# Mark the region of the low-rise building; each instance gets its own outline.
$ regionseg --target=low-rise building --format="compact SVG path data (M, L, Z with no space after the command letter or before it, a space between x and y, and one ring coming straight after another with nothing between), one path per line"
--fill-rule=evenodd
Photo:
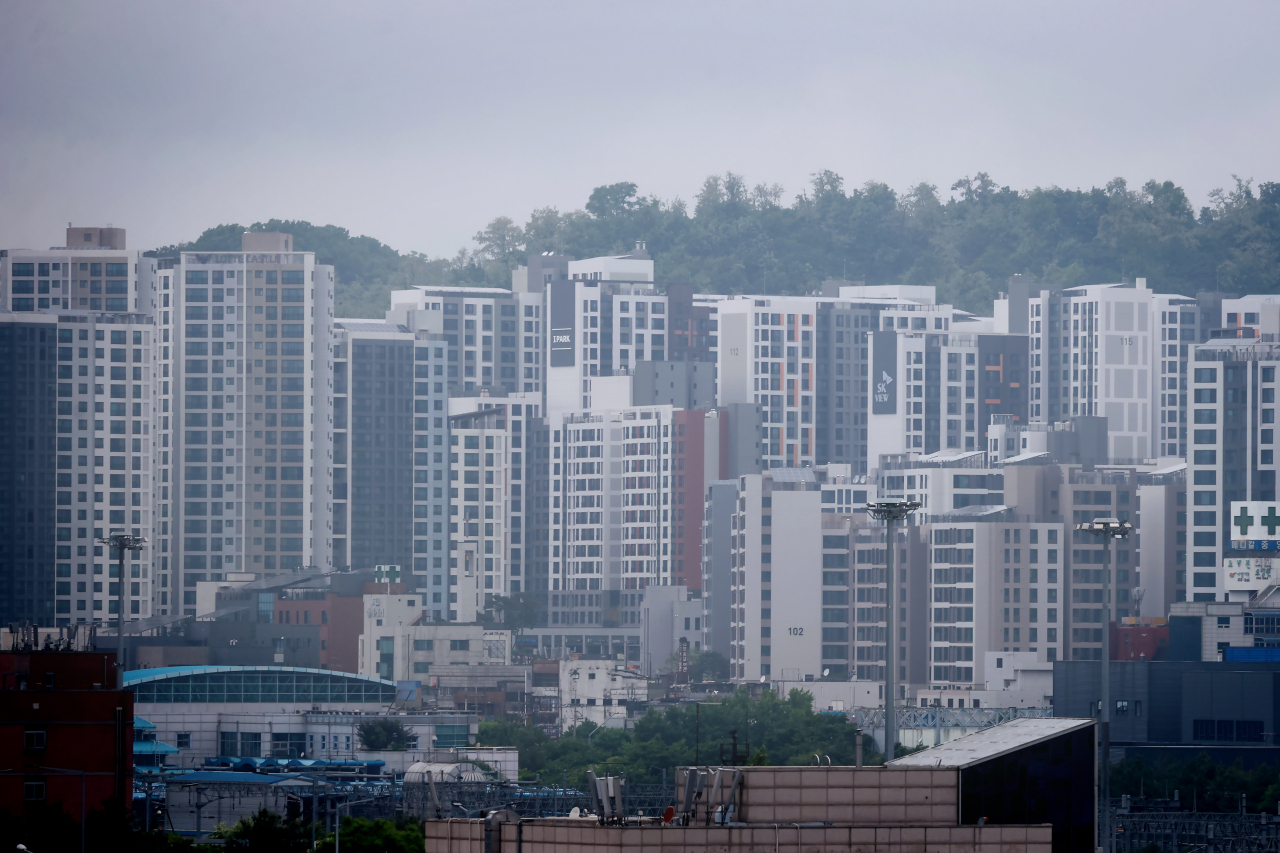
M1051 708L1053 700L1053 663L1047 660L1044 653L1026 651L1018 652L985 651L984 658L985 683L966 689L921 689L917 691L916 702L920 707L975 708Z
M648 680L611 660L595 659L560 660L556 700L560 710L559 725L561 731L566 731L584 722L591 722L604 728L625 728L632 711L648 705ZM534 687L535 695L546 695L550 688Z
M433 621L429 607L422 593L406 593L398 595L365 595L365 630L360 639L360 674L398 681L421 680L430 673L433 665L444 664L477 666L486 664L509 665L511 661L511 631L488 629L478 624L439 623Z

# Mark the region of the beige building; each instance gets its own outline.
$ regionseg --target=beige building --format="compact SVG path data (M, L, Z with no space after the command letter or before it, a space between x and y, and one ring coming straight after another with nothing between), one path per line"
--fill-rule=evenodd
M511 661L511 631L487 629L478 624L440 623L433 621L429 603L419 591L401 594L364 596L364 626L359 645L359 674L395 681L423 680L436 665L509 665Z

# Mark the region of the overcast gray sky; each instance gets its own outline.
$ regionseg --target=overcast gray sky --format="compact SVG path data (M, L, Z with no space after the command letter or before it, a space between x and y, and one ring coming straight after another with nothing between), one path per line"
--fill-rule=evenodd
M43 247L62 241L64 223L126 226L132 249L193 239L208 226L278 217L338 224L405 250L451 255L495 215L522 222L534 207L579 208L594 186L630 179L645 193L692 199L705 175L732 170L752 182L781 183L789 201L819 168L837 171L850 187L876 179L902 190L924 179L945 191L958 177L986 170L1002 185L1090 187L1120 175L1137 185L1152 177L1178 181L1198 204L1233 175L1279 181L1280 52L1274 50L1280 3L795 3L177 2L9 2L0 34L0 246Z

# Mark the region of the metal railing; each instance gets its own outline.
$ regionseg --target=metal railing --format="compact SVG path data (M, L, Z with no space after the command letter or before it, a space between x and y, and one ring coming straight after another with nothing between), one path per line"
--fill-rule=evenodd
M1020 718L1046 718L1054 716L1051 708L948 708L930 707L903 707L897 710L897 726L898 730L909 729L949 727L982 728L994 726ZM862 729L884 728L884 710L876 708L857 708L850 712L853 721Z
M1114 830L1114 853L1132 853L1151 846L1172 851L1191 849L1208 853L1240 853L1244 851L1280 851L1280 816L1268 814L1210 813L1179 812L1175 813L1158 813L1148 812L1132 814L1113 809L1111 824Z

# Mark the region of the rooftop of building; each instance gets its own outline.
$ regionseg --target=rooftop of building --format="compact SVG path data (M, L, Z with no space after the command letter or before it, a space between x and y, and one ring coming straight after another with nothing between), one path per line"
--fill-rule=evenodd
M887 762L886 767L893 769L919 768L924 769L965 768L1024 748L1057 736L1095 725L1092 719L1052 718L1020 718L1000 725L991 727L926 750Z
M366 318L335 318L334 323L335 329L341 329L349 332L407 334L413 334L413 330L403 325Z
M1194 351L1194 361L1280 361L1280 343L1266 339L1275 337L1269 335L1261 339L1241 339L1219 338L1197 345Z
M339 671L296 667L262 665L258 666L235 666L189 665L181 666L162 667L127 671L124 675L126 687L148 682L159 681L183 676L207 674L234 674L267 673L319 675L364 681L394 688L396 683L374 677Z

